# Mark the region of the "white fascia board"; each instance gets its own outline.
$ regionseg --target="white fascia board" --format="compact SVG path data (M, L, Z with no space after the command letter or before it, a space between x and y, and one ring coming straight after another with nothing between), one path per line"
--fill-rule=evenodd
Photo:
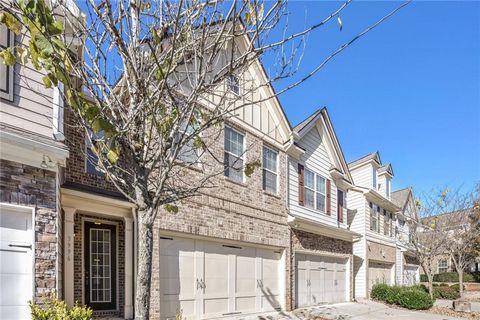
M4 131L0 131L0 158L14 161L37 167L40 167L41 162L44 160L43 156L47 156L50 158L45 160L47 161L51 160L54 164L51 168L47 168L47 170L56 171L57 164L61 166L65 166L69 153L68 149L60 148L56 146L41 142L9 132Z

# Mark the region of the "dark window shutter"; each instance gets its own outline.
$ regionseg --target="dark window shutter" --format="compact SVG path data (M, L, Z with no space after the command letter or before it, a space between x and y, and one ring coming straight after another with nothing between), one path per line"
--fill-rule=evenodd
M337 196L337 218L339 222L343 223L343 216L344 196L343 191L339 190L338 189Z
M331 215L331 181L327 179L326 182L326 213L329 215Z
M298 164L298 192L299 200L298 198L299 205L304 206L304 166L300 164Z

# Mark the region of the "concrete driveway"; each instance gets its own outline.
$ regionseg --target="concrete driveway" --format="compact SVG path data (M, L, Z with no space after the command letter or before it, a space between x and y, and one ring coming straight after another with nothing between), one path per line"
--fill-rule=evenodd
M369 301L358 303L343 303L321 306L297 310L292 313L299 319L315 319L315 317L321 317L334 320L384 320L392 319L419 320L447 320L460 319L458 318L444 316L422 312L411 311L402 309L392 308L380 303Z

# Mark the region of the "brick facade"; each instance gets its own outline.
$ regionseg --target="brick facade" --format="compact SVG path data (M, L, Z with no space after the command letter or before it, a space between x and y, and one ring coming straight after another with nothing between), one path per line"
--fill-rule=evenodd
M213 178L211 183L216 187L203 191L201 196L191 198L180 204L178 213L174 214L161 211L155 223L154 240L155 238L153 257L159 257L159 233L166 230L189 234L244 242L278 247L284 250L288 255L289 239L289 229L287 225L286 194L286 155L279 150L278 179L278 196L266 193L262 188L262 169L256 170L251 177L246 177L244 183L233 182L221 175ZM151 319L160 319L159 270L159 260L154 258L152 268ZM261 138L243 129L247 146L246 159L250 161L257 159L262 159L263 142ZM223 133L211 149L223 159ZM287 283L287 292L290 292L289 283ZM287 295L286 302L290 299Z
M85 154L86 150L85 139L86 137L84 129L76 124L74 116L72 112L69 108L65 108L65 142L69 149L70 153L66 163L66 167L64 181L67 184L73 184L77 186L89 187L98 191L110 193L118 193L118 190L102 176L91 175L86 173L86 162Z
M43 295L51 293L56 293L57 281L57 274L56 265L58 257L57 254L57 212L56 173L54 172L2 159L0 162L0 201L12 204L35 207L35 266L34 270L35 292L35 297L38 301Z
M295 294L296 283L295 282L296 277L295 262L295 252L300 251L303 253L320 254L324 254L328 256L333 256L341 258L349 258L352 263L353 259L352 243L347 241L332 238L304 231L293 229L291 229L290 263L290 277L289 281L291 284L290 303L289 310L294 308L296 299ZM353 299L353 269L351 266L349 271L350 275L350 298Z

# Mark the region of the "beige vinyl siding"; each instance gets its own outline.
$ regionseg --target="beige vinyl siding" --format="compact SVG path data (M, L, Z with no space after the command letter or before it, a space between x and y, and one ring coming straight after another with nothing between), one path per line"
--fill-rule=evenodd
M354 261L353 265L354 269L354 276L355 286L354 294L356 298L362 298L366 297L366 273L367 269L365 260L367 256L366 247L366 240L364 236L360 240L353 243L353 249ZM350 191L347 195L348 210L353 212L348 214L348 223L350 226L350 230L365 235L367 226L365 220L366 203L365 198L362 192Z
M370 164L366 164L364 165L356 168L352 170L351 168L351 173L353 180L354 184L357 186L368 188L372 188L372 176L373 166Z
M0 102L0 123L19 128L50 138L52 137L52 103L53 89L45 89L42 79L45 73L35 70L31 64L23 66L17 62L14 69L14 97L13 102L1 99ZM19 45L18 41L20 37L16 37L15 45Z
M299 161L290 157L289 161L289 197L290 213L294 215L317 220L337 227L337 188L330 175L329 170L332 164L326 148L317 129L314 128L297 142L306 151ZM298 202L298 164L300 163L307 169L327 179L331 180L331 215L328 215L324 212L300 206ZM348 217L347 210L344 210L344 223Z

